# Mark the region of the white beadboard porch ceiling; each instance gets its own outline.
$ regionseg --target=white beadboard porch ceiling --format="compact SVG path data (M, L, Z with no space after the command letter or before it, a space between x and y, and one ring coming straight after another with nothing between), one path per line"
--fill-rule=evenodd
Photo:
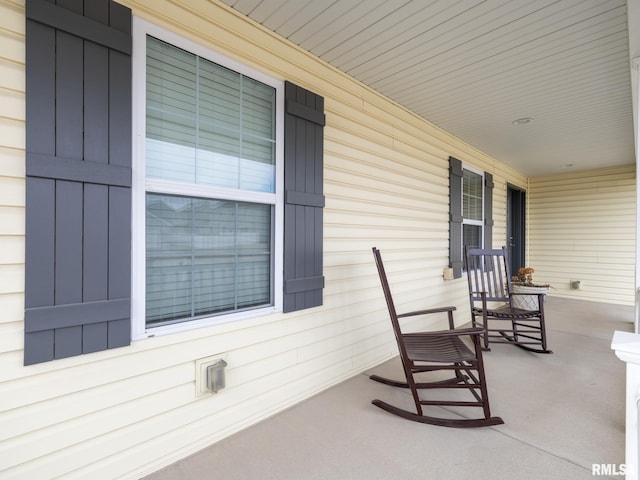
M533 176L635 163L626 0L278 0L221 0L226 4L482 151L528 175ZM531 118L531 123L516 125L511 123L521 118Z

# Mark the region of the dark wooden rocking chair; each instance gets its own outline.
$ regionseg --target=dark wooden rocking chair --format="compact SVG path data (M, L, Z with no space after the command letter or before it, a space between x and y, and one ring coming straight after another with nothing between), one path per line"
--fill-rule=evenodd
M534 353L552 353L547 346L544 307L544 294L534 294L537 298L537 306L530 310L514 307L514 297L523 293L514 293L510 274L506 247L499 249L465 248L465 257L472 317L472 327L480 326L483 330L484 349L489 351L489 343L509 343Z
M395 308L379 250L374 247L373 252L405 374L405 381L397 381L374 375L369 377L374 380L392 386L410 389L416 408L416 413L402 409L377 399L373 400L373 404L393 414L418 422L449 427L477 427L503 424L501 417L491 417L479 338L483 331L478 328L454 329L453 318L454 307L437 308L397 314ZM450 330L413 333L402 333L399 319L412 316L433 314L431 313L447 313ZM482 408L484 416L480 418L470 418L456 419L427 416L423 414L423 406L465 406ZM420 389L468 389L475 401L445 400L422 400L419 396ZM449 379L430 382L417 382L416 375L442 370L453 371L454 377ZM471 338L472 350L462 340L465 336Z

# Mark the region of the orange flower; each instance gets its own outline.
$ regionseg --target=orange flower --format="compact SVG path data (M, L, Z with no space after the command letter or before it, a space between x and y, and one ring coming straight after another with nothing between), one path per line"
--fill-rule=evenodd
M533 273L536 271L531 267L521 267L518 271L517 280L522 282L531 283L533 282Z

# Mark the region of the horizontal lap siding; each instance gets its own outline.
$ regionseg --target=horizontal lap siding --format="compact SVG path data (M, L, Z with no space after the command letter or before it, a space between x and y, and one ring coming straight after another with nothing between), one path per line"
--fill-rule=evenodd
M23 7L13 2L0 2L0 87L0 360L3 364L0 376L0 389L5 389L8 384L5 379L23 375L21 364L24 330L24 266L25 182L24 173L25 97L24 36L25 20ZM0 393L0 424L4 425L16 412L4 402L9 395ZM0 477L4 476L2 470L15 461L3 453L0 456ZM19 430L18 435L34 429ZM14 396L19 399L22 395L18 392ZM3 444L0 440L0 452Z
M630 305L634 305L636 223L635 167L622 167L531 179L529 201L529 264L536 269L535 280L550 283L553 287L551 294L564 297ZM577 290L569 288L571 280L581 280L581 288Z
M24 150L25 102L24 35L25 21L23 8L13 2L0 2L0 50L0 313L0 358L6 355L12 356L16 351L21 355L24 327L23 321L24 311L24 210L25 203Z
M4 312L0 319L0 419L4 428L0 429L0 478L47 478L65 474L69 478L136 478L181 458L395 355L395 347L371 253L372 245L383 249L394 290L405 308L453 303L459 308L458 323L468 321L466 287L464 281L443 282L442 270L448 263L448 156L494 175L494 245L504 243L506 182L526 187L526 178L388 101L284 41L253 26L242 17L207 0L176 2L122 1L136 13L238 59L277 78L287 79L324 97L327 124L324 130L324 291L323 306L310 311L264 317L134 342L130 347L37 365L26 369L22 366L22 343L24 208L20 184L24 181L24 145L15 139L24 136L24 118L0 118L11 126L11 135L0 134L0 173L13 193L0 196L0 215L11 221L0 225L1 266L7 273L0 277L0 307ZM227 361L227 388L214 396L195 396L195 359L221 354ZM11 34L18 50L0 51L0 72L25 71L19 49L23 47L24 12L20 4L0 0L0 20L17 15ZM12 95L23 95L24 87L15 85L20 75L0 75L0 88L10 88ZM14 100L8 109L19 111Z

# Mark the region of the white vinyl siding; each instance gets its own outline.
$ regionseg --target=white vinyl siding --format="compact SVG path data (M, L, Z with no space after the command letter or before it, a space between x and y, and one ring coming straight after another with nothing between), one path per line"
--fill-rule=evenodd
M24 288L25 178L24 142L25 100L24 34L25 22L23 8L11 3L0 4L0 57L0 312L0 359L16 352L22 353L24 329ZM8 367L4 363L5 373ZM21 361L14 364L21 365Z
M535 277L537 282L549 283L553 286L552 295L585 300L634 305L634 292L636 239L635 226L636 198L635 167L629 166L550 176L531 178L529 194L529 241L528 264L536 269ZM580 289L570 289L570 281L580 281Z
M506 182L526 189L527 178L402 108L216 2L121 1L140 15L278 79L288 79L325 97L325 170L324 273L326 281L323 307L283 315L279 313L136 341L129 347L23 367L24 201L21 186L24 181L24 114L0 101L0 177L11 193L0 190L0 367L0 425L0 478L136 479L178 460L398 354L371 253L374 245L382 250L396 297L408 308L450 304L459 307L455 318L459 324L469 321L467 287L464 279L444 282L441 271L448 263L448 156L454 156L473 168L494 174L494 247L506 241ZM0 76L0 98L16 96L24 102L24 10L19 2L0 1L0 71L19 72ZM216 395L197 394L195 360L218 355L227 361L227 387ZM609 238L632 220L628 212L607 224ZM631 171L621 176L625 192L616 204L634 208L629 196ZM544 206L542 185L533 184L532 219L539 226L534 205ZM585 212L578 233L588 236L604 215L590 219ZM543 274L545 247L531 250L531 263ZM445 326L445 319L425 327Z

